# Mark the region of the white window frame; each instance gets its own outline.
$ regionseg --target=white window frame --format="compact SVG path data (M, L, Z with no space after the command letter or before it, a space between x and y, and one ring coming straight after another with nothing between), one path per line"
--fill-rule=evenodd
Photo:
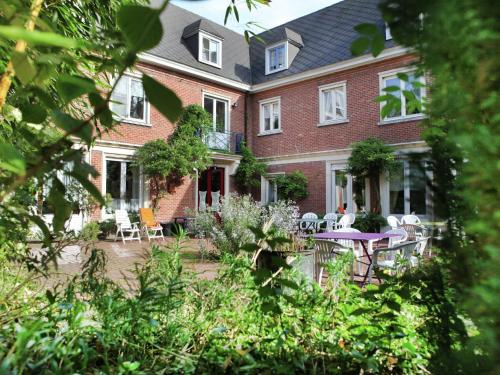
M259 115L260 131L259 135L266 135L282 133L281 114L281 97L275 97L259 101ZM278 124L280 126L276 129L265 130L264 111L263 106L272 104L278 104ZM271 113L272 115L272 110Z
M217 100L226 102L226 112L225 117L226 115L225 124L225 133L230 132L230 126L231 110L232 106L231 105L231 101L229 97L223 96L219 94L215 94L211 92L207 91L203 91L202 94L202 102L201 106L204 107L205 96L206 97L207 97ZM214 108L212 120L212 130L216 132L216 115L215 108Z
M107 162L109 161L120 162L120 192L123 193L123 189L127 187L125 182L126 176L124 173L127 171L124 167L124 163L132 163L133 159L130 157L115 155L111 155L103 153L102 157L102 172L101 176L102 180L101 190L104 197L107 193ZM149 195L149 190L146 189L146 182L143 175L142 168L139 168L139 201L138 203L139 207L143 207L148 206L147 202L145 198L148 193ZM106 207L102 207L102 216L104 219L112 217L106 212ZM120 198L120 209L125 209L124 203Z
M269 185L270 181L274 181L277 177L281 175L285 175L285 172L276 172L274 173L269 173L264 176L261 176L261 204L264 205L277 202L279 199L278 200L277 190L277 186L275 183L274 191L274 195L276 198L276 200L272 202L269 202L269 195L268 197Z
M390 28L388 24L389 23L385 23L385 40L392 40L392 36Z
M334 83L320 86L319 87L319 122L318 126L322 126L343 123L349 122L348 118L347 101L347 83L348 82L344 81ZM338 117L335 109L335 119L329 120L325 120L325 112L324 92L332 90L338 89L342 87L344 94L344 103L345 117Z
M222 64L222 40L219 38L205 32L200 31L199 34L198 58L199 61L206 64L217 67L217 68L221 68ZM211 42L216 43L217 47L217 62L215 63L209 60L204 60L203 49L203 39L207 39Z
M353 178L351 175L346 172L347 164L343 162L326 162L326 205L327 213L334 213L337 211L338 205L336 201L336 193L335 189L336 185L335 181L337 172L342 172L346 174L347 180L346 190L347 194L347 199L345 203L347 202L346 213L353 213L354 209L354 201ZM367 212L370 205L370 188L369 179L365 179L364 183L365 193L365 203L364 207Z
M144 91L144 114L143 119L138 119L129 117L130 111L130 105L131 83L133 80L140 81L142 86L142 73L128 72L123 74L121 78L125 78L128 80L127 89L127 102L125 103L127 116L126 117L115 114L114 115L115 120L120 122L134 124L138 125L151 126L150 119L150 106ZM112 84L114 85L118 77L113 77ZM113 111L113 103L111 103L110 106L111 111ZM114 99L111 97L112 101Z
M288 41L283 41L285 42L280 42L266 47L265 54L265 74L267 75L271 74L288 69L289 65L288 56ZM271 70L270 67L270 50L283 46L284 46L284 56L285 60L284 63L284 67L277 69Z
M408 115L406 113L406 99L402 92L404 89L404 81L400 79L401 101L401 115L396 117L382 118L382 108L385 106L386 102L381 102L379 107L380 119L379 125L388 124L397 122L410 121L424 118L424 114L420 113ZM396 69L379 73L379 91L380 95L391 94L385 91L384 92L385 84L385 80L392 78L397 78L397 74L400 73L410 74L415 73L416 70L412 68L402 68ZM421 88L421 101L423 106L426 97L425 78L424 74L417 79L425 86Z

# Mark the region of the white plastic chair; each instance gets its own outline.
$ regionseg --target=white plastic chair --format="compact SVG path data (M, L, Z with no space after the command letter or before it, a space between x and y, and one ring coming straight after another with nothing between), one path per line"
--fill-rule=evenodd
M399 221L397 217L391 215L386 218L388 224L392 229L396 229L400 227L401 226L401 222Z
M211 204L212 211L219 212L220 210L220 193L219 191L215 191L211 193L212 199L212 206Z
M318 216L315 213L309 212L307 213L306 213L302 216L302 220L300 224L300 229L303 230L311 230L316 231L317 229L317 224L314 220L318 220ZM311 218L311 221L306 220Z
M392 273L407 269L408 267L412 267L412 263L411 259L417 243L416 241L400 243L392 247L384 248L375 250L372 258L373 262L369 272L369 281L371 282L373 268L389 269Z
M335 228L337 220L337 214L333 213L327 213L323 218L323 219L326 223L326 232L332 232Z
M330 261L334 259L338 255L345 254L349 252L354 251L350 248L345 247L338 242L334 241L326 240L316 240L315 244L316 250L316 263L317 281L320 286L321 287L325 264ZM354 274L352 269L351 275L351 279L353 279Z
M402 243L408 239L408 233L402 228L398 228L396 229L392 229L384 233L389 234L393 234L398 235L393 237L389 237L388 241L389 239L388 247L391 248L398 244Z
M336 229L345 228L349 228L350 226L351 218L346 214L341 217L339 221L338 219L336 226Z
M353 223L354 224L356 217L354 213L349 213L345 215L349 216L348 217L349 219L349 227L351 227Z
M120 233L123 243L126 241L137 240L141 242L140 234L140 230L137 222L131 224L128 214L126 210L115 210L115 218L117 229L115 236L115 242L117 239ZM129 233L129 236L125 236L125 233ZM137 233L137 237L135 236Z
M401 223L404 224L412 224L416 225L417 224L421 224L421 221L419 217L413 214L409 214L411 215L404 215L401 220Z
M199 191L199 210L201 211L205 211L206 209L206 199L207 191Z
M424 238L417 239L417 243L415 249L417 256L412 256L411 259L411 263L413 267L417 266L424 255L428 243L429 237L422 237ZM430 252L429 255L430 257Z
M361 274L361 262L360 262L363 255L363 250L358 247L356 250L355 242L354 240L340 239L336 241L343 246L347 248L349 248L353 251L358 264L358 274ZM360 231L354 228L346 227L342 228L340 228L333 231L333 232L356 233L361 233ZM342 216L345 217L346 215Z

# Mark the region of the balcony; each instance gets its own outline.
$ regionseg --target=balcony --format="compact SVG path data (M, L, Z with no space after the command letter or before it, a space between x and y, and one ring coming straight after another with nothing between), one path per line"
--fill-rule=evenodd
M204 135L204 142L211 150L221 152L227 153L240 154L243 141L243 133L210 131L208 134Z

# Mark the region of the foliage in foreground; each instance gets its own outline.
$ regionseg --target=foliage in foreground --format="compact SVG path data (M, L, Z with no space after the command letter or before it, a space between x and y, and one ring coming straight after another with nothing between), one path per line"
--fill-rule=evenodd
M145 265L136 270L137 286L130 293L105 278L103 270L104 258L100 251L94 250L81 276L76 276L67 288L54 292L34 293L34 284L23 284L19 287L20 276L14 271L3 273L0 312L0 367L3 372L70 373L94 372L117 373L219 373L226 371L233 373L317 373L340 374L379 373L411 374L428 373L431 358L439 355L440 340L452 339L460 350L460 335L465 335L462 320L453 311L437 271L424 268L417 277L423 282L419 288L408 282L389 281L380 288L372 286L366 292L345 281L347 273L342 259L328 266L330 278L324 290L301 279L292 271L287 271L273 288L273 296L263 296L261 292L263 285L246 257L226 257L222 270L214 281L203 281L182 270L179 251L183 243L179 242L167 250L154 247ZM274 298L281 313L265 310L259 301L264 298Z

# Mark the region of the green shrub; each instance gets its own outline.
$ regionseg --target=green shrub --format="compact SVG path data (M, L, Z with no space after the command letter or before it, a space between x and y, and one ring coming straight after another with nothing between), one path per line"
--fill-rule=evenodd
M100 233L98 236L99 239L104 240L111 234L117 233L116 232L116 223L114 219L109 219L98 223L99 227Z
M376 233L380 232L381 227L387 226L387 222L385 218L379 214L372 212L365 214L357 215L354 224L351 226L363 232L369 232Z
M98 222L92 221L90 222L85 224L82 229L80 236L84 241L89 242L93 242L97 241L98 237L101 232L100 229L100 225Z
M277 190L279 199L292 201L297 202L303 200L308 197L308 192L307 188L308 184L307 177L300 171L295 171L289 174L280 175L276 178Z
M241 192L250 193L252 189L260 187L261 181L261 176L266 173L266 167L265 163L259 162L248 147L244 146L242 148L242 158L239 165L235 176L235 180L238 188Z

